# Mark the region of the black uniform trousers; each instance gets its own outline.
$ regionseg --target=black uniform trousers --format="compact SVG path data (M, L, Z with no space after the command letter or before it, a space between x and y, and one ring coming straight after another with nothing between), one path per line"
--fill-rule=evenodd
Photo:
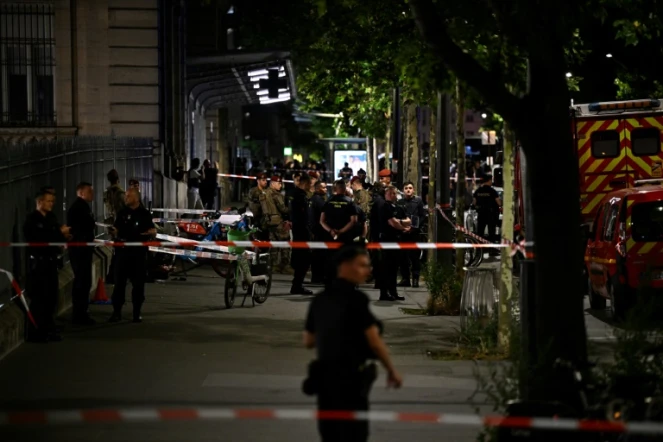
M299 288L303 287L305 277L311 263L311 250L300 248L293 248L291 254L291 265L294 271L294 274L292 284L292 288ZM308 232L299 232L293 231L293 241L309 241L309 236Z
M326 249L313 249L311 252L311 283L323 283L325 280L325 272L327 261L328 255ZM320 229L314 236L314 241L325 241L327 240L323 234L325 232Z
M398 270L400 263L400 256L401 250L382 250L382 259L380 275L380 284L379 286L381 294L388 293L393 296L397 296L397 284ZM400 239L382 239L383 242L398 242Z
M30 300L30 310L37 325L37 328L30 322L28 329L28 338L42 337L55 330L55 325L54 318L58 304L59 292L59 285L57 261L56 258L28 258L28 271L26 285L26 292Z
M72 291L73 319L82 319L87 317L88 313L89 297L92 285L92 271L93 249L88 247L74 247L69 249L69 256L74 275L74 279Z
M382 251L378 249L372 249L368 252L371 258L372 270L372 275L374 279L375 283L375 288L380 288L382 284L382 274L383 260ZM379 242L379 232L374 232L372 226L369 231L370 235L370 242Z
M417 249L407 249L400 252L400 266L402 278L408 280L412 276L413 279L419 279L421 268L421 250ZM419 237L419 232L411 234L403 234L399 242L404 242L415 243Z
M145 298L146 264L147 252L141 248L132 247L134 248L116 248L115 284L112 296L112 304L116 313L120 312L125 302L126 284L130 279L132 286L132 300L134 315L138 315Z
M338 370L325 370L321 375L320 389L317 397L319 411L339 411L343 410L368 411L369 407L368 396L363 393L361 379L355 374L348 374ZM330 420L320 419L317 423L322 442L367 442L369 434L369 421Z
M479 236L484 237L491 242L496 242L497 240L496 230L499 218L499 214L497 212L489 211L478 211L477 216L477 232L476 232ZM488 235L484 236L485 228L488 227Z

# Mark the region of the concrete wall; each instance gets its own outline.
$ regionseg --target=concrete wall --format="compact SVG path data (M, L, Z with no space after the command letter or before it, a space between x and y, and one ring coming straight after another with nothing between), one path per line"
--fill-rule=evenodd
M23 342L25 337L26 317L25 313L15 304L7 304L0 308L0 360ZM67 312L71 306L71 290L73 283L73 271L68 263L59 273L59 287L60 285L58 308L58 316ZM94 254L92 275L93 285L90 295L91 300L93 298L96 291L99 278L105 278L109 267L112 250L106 247L95 249L99 251ZM109 299L111 294L107 293Z

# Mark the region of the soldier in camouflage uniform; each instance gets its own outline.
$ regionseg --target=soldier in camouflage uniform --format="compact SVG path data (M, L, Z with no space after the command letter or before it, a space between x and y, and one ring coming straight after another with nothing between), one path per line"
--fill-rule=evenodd
M257 186L252 188L249 192L247 200L249 209L253 215L254 224L262 230L260 238L266 241L267 237L267 229L262 208L263 202L267 197L267 175L264 173L260 173L256 175L257 181Z
M266 197L262 203L262 209L269 235L270 241L289 241L290 235L289 210L281 193L281 189L283 184L280 176L274 175L271 179L270 186L266 193ZM273 269L283 273L290 273L286 268L290 262L290 248L271 248L271 261Z
M318 182L320 176L318 172L314 171L309 171L308 174L310 178L310 182L311 182L309 190L307 192L307 196L309 200L313 197L314 193L315 184Z
M371 197L368 191L363 187L363 181L360 177L356 176L351 179L351 187L353 191L353 202L357 205L360 210L358 217L358 228L357 235L363 238L368 238L368 218L370 214L371 206Z

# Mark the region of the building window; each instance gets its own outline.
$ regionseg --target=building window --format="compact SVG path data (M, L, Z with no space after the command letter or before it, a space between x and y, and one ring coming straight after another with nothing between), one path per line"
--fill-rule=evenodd
M465 118L465 122L468 123L473 123L474 121L474 115L472 114L467 114Z
M52 4L25 4L11 3L9 4L0 4L0 126L55 126L54 74L55 70L55 49L53 21L54 17Z

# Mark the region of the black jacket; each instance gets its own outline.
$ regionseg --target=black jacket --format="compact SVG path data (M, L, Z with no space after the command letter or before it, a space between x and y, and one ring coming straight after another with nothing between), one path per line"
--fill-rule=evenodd
M309 200L306 192L299 188L295 188L292 195L292 199L290 203L290 214L292 225L293 241L310 241L310 219Z
M67 225L71 228L70 232L72 236L72 241L77 242L92 242L95 238L95 219L89 204L81 198L77 198L70 207L67 213Z
M45 216L41 214L38 210L36 210L27 215L24 227L24 237L27 242L64 242L65 239L60 229L60 225L57 221L55 215L50 212ZM61 248L56 246L51 247L28 247L28 255L43 258L55 259L61 252Z
M414 196L409 199L404 197L396 203L403 208L407 217L411 219L414 215L419 218L419 226L423 225L424 220L426 216L426 212L424 206L423 200L419 196ZM411 234L415 233L416 229L412 229L410 233Z

